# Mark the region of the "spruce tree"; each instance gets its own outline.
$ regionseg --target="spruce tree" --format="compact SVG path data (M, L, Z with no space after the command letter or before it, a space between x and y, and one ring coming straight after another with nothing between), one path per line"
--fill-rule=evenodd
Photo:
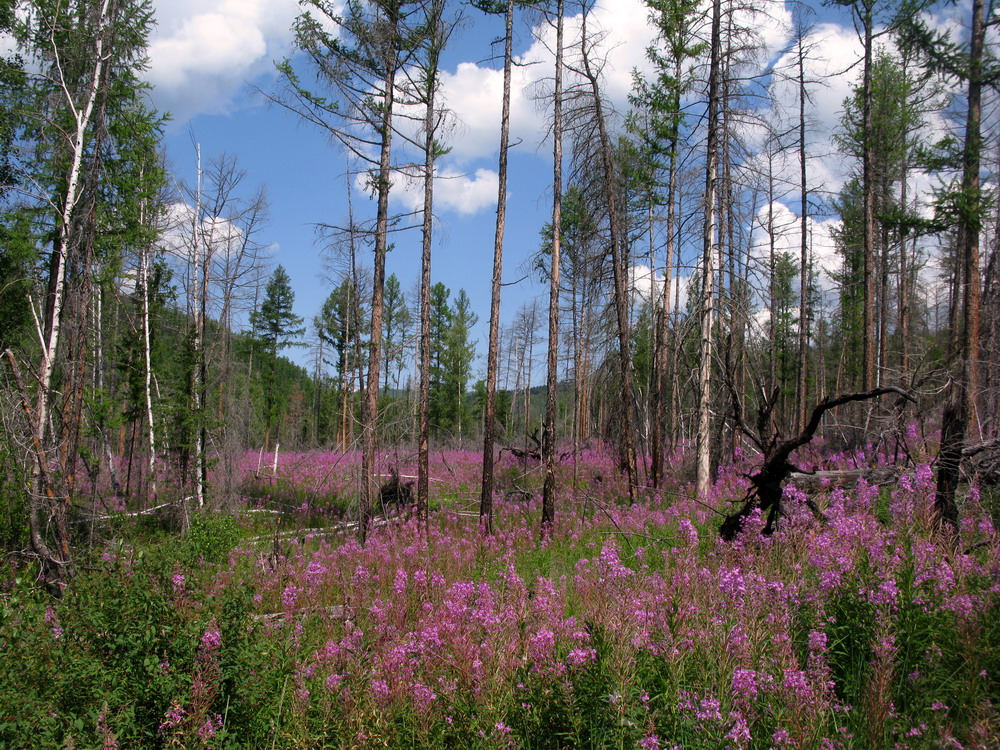
M269 449L273 422L275 416L277 359L278 353L284 348L302 344L294 340L306 333L302 318L293 313L294 295L289 277L282 266L278 264L266 286L264 299L259 308L251 313L250 319L253 335L267 355L264 378L265 412L265 446Z

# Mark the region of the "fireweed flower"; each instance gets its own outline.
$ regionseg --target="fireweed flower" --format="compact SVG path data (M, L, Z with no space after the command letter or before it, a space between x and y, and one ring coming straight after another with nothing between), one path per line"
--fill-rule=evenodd
M755 698L759 695L758 676L756 671L747 669L735 669L732 680L732 693L734 697L741 697L749 699Z
M211 653L217 650L221 647L221 633L214 624L204 632L200 641L202 650L206 653Z

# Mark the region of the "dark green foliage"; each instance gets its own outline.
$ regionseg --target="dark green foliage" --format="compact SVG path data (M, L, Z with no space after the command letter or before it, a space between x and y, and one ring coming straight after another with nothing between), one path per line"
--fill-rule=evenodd
M231 551L240 540L240 530L236 521L232 516L215 514L199 513L192 516L189 529L181 549L181 558L188 567L195 567L203 563L222 564L226 562Z
M406 365L404 358L407 343L406 339L412 322L412 317L404 296L398 277L393 273L386 279L383 315L383 345L385 350L384 363L384 389L389 387L391 373L395 365L396 375L395 387L399 387L399 375Z
M293 313L294 295L289 277L282 266L277 265L265 289L264 298L259 308L251 312L250 321L253 336L261 345L265 357L264 401L265 443L272 437L272 426L278 415L276 407L277 399L277 381L278 353L284 348L304 345L296 340L304 334L303 319Z
M261 343L266 352L275 355L282 349L300 344L295 340L304 334L303 319L293 313L294 297L290 279L282 266L278 265L272 274L265 288L263 300L259 308L251 313L250 318L253 334Z
M359 344L364 333L366 315L357 286L350 279L346 279L330 293L314 323L318 335L324 342L332 347L336 356L334 360L326 362L336 366L338 378L342 384L345 378L350 378L361 360L362 354Z
M445 336L444 347L441 358L443 368L442 387L442 394L446 401L444 411L444 422L457 432L460 440L464 430L468 430L472 426L466 394L467 385L472 373L472 364L475 358L475 342L471 329L478 323L478 318L471 310L471 303L464 289L460 289L450 312L450 323Z
M843 348L846 382L853 386L860 383L861 369L863 318L863 218L861 185L859 180L853 178L843 189L836 205L842 218L842 225L834 233L838 250L843 260L841 270L833 275L839 286L840 300L835 338Z
M498 431L498 436L503 440L510 440L510 435L504 433L508 424L509 426L513 405L513 393L508 390L498 390L496 394L495 409L496 427ZM485 380L481 379L475 382L472 392L472 417L478 421L482 420L485 412L486 386Z
M28 542L28 473L19 453L9 441L8 436L0 436L0 545L6 550L27 548Z
M444 360L447 333L451 323L451 309L449 305L450 290L439 281L431 287L430 307L430 424L432 433L439 435L448 428L445 377L446 368Z
M18 348L31 330L31 312L26 302L29 294L36 295L38 280L37 276L38 250L31 235L32 215L26 211L15 211L0 218L0 278L3 282L0 286L0 351L9 347Z

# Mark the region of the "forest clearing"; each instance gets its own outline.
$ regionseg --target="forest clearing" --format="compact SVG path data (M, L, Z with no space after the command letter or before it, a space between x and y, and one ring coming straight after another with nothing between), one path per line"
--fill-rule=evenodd
M916 750L1000 748L1000 16L994 0L758 0L11 0L0 6L0 748L523 748Z

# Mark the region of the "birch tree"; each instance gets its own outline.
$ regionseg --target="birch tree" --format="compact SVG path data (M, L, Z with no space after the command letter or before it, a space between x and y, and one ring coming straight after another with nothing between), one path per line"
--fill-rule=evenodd
M128 138L155 136L157 117L142 105L139 75L145 63L145 45L152 21L149 3L143 0L108 0L61 3L35 0L19 22L15 37L25 58L31 60L30 93L22 116L24 141L36 144L36 159L18 178L24 198L39 202L51 225L44 242L51 241L45 303L31 306L41 359L33 374L37 386L32 404L23 392L22 403L29 417L34 453L30 522L32 547L43 562L43 575L56 579L71 571L69 524L87 386L89 324L92 320L94 281L104 250L118 252L104 243L99 222L107 218L97 200L127 189L108 173L108 162ZM49 471L52 459L58 459L58 476ZM128 120L132 129L117 128Z

